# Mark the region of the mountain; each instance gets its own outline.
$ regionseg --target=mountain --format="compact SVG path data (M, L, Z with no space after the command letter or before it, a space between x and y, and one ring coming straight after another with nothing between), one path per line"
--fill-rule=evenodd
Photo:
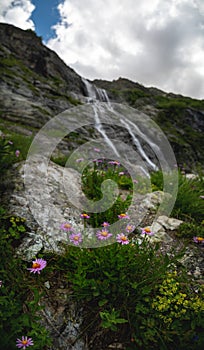
M31 30L22 30L14 26L2 23L0 27L0 72L1 76L0 87L0 130L23 135L35 134L45 123L58 113L70 108L84 103L87 92L82 78L72 69L65 64L56 53L45 46L40 38ZM96 80L92 82L97 88L105 89L111 102L126 104L147 114L157 123L167 136L175 153L178 164L188 170L204 162L203 147L204 117L204 100L198 100L171 93L166 93L154 87L148 88L142 85L123 78L112 81Z

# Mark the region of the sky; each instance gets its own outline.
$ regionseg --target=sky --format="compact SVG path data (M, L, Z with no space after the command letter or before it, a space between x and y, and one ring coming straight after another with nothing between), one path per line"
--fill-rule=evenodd
M204 99L204 0L0 0L0 22L10 23L24 29L32 28L40 36L42 36L44 44L53 50L71 67L80 75L91 80L98 79L115 80L121 77L129 79L148 87L153 86L168 92L172 92L201 99Z

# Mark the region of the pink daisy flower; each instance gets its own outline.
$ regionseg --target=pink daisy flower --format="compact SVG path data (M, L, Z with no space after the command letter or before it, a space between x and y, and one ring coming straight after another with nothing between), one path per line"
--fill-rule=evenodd
M17 150L15 152L16 157L19 157L20 156L20 152L21 151Z
M103 222L102 225L103 227L107 227L111 225L107 222Z
M107 229L103 229L103 230L97 232L96 235L99 240L105 240L112 236L112 235Z
M193 237L193 241L196 243L200 244L204 244L204 238L200 237Z
M75 245L80 245L78 244L82 242L82 238L81 233L74 233L72 234L71 234L69 238L71 243L73 243Z
M122 213L118 215L118 218L123 219L130 219L128 215L124 213Z
M27 336L23 337L25 336L22 336L22 339L17 339L16 344L16 345L20 350L20 348L25 349L27 349L25 348L33 345L34 345L32 338L28 338Z
M116 161L109 161L108 163L112 165L116 165L119 166L120 164L120 162Z
M133 182L134 183L136 183L137 185L138 181L139 180L134 179Z
M126 232L130 233L134 231L135 227L134 225L129 224L127 225L125 231L126 229Z
M36 273L40 274L40 271L46 267L47 263L45 260L41 259L36 259L36 260L31 263L33 263L31 268L29 268L27 269L31 271L29 272L33 272L34 274Z
M125 244L129 244L129 241L127 236L122 233L118 234L117 233L116 240L117 242L123 244L121 245Z
M83 213L79 216L84 219L89 219L90 217L88 214L84 213Z
M149 227L146 227L141 229L143 231L140 233L149 235L151 236L154 235L154 234Z
M69 231L73 230L73 228L71 224L72 223L67 222L62 224L61 224L60 228L65 231Z

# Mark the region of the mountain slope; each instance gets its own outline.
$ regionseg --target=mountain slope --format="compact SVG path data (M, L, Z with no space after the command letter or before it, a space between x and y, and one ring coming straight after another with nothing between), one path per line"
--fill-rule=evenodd
M63 111L84 102L84 98L87 94L82 78L62 61L57 54L42 44L41 39L31 30L23 30L8 24L0 24L0 72L1 76L0 85L0 129L4 131L11 130L17 133L28 135L31 130L34 134L51 118ZM167 136L175 153L179 165L185 167L189 170L198 164L204 164L203 144L204 120L204 100L198 100L173 94L169 94L153 87L149 88L123 78L113 81L96 80L92 82L99 88L105 89L111 101L129 105L144 112L155 120ZM79 134L77 138L79 143Z
M1 83L0 104L1 118L14 122L19 122L23 124L29 124L34 127L39 128L48 120L56 114L79 103L73 96L73 94L83 94L83 84L80 77L59 58L57 54L43 45L40 38L36 36L34 32L30 30L25 31L8 24L0 24L0 65Z

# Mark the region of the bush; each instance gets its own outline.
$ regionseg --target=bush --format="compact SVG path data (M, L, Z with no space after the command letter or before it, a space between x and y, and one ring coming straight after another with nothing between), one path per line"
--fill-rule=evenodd
M141 244L136 241L127 245L114 244L96 249L78 249L74 247L67 248L66 254L58 259L57 264L66 271L67 279L72 286L71 297L84 306L84 330L90 335L101 334L102 348L106 349L113 340L127 345L127 349L155 349L168 350L201 349L204 343L202 318L204 314L204 301L202 292L196 293L189 288L192 282L187 279L186 274L181 271L176 272L177 257L171 258L166 255L160 254L158 245L151 245L144 239ZM199 341L193 342L194 336L199 337ZM103 333L100 329L104 329Z

